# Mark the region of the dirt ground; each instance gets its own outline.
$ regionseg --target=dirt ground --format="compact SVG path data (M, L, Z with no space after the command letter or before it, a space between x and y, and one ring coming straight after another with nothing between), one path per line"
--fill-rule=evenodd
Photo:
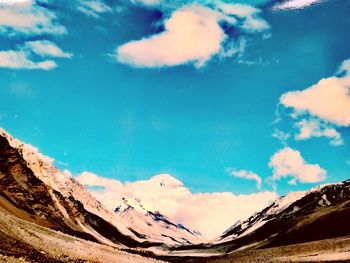
M72 263L95 262L108 263L112 262L125 263L150 263L161 262L154 259L142 257L138 255L130 254L122 251L116 247L107 246L77 238L55 231L48 229L18 218L12 215L0 208L0 262L19 262L42 263L50 263L67 262Z
M305 243L262 249L248 249L239 251L235 251L227 255L205 258L201 258L187 257L183 258L177 257L169 258L171 257L164 257L161 259L176 263L220 263L237 262L241 263L248 262L350 262L350 236L345 237L337 238Z

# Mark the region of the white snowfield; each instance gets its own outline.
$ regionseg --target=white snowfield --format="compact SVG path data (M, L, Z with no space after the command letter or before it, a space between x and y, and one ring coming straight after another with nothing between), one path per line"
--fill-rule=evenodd
M116 213L130 225L134 231L141 233L147 236L149 241L165 240L168 245L174 245L176 246L184 244L193 244L207 241L199 234L174 223L167 217L159 213L150 207L145 206L141 201L142 200L128 199L123 198L123 202L117 209Z

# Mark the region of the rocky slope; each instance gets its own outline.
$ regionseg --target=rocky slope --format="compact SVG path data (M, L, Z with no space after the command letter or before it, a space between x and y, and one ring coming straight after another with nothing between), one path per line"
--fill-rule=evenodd
M98 262L103 263L117 262L120 263L155 263L159 261L124 252L114 246L108 246L89 241L59 232L21 219L13 215L0 206L0 262L13 263L21 262L30 263L94 263Z
M39 153L37 149L16 139L0 128L0 204L21 218L55 229L98 241L107 244L120 244L128 247L158 245L164 243L168 245L177 245L195 243L202 241L200 234L189 230L168 220L168 226L164 221L149 217L151 211L143 213L137 212L130 208L116 213L107 209L86 190L82 185L72 178L71 174L67 171L62 172L53 165L53 160Z
M48 167L50 164L46 158L36 153L34 149L15 140L3 131L0 131L0 205L20 218L60 231L109 244L122 244L128 246L134 246L139 245L138 239L131 233L128 235L120 230L112 218L108 218L104 213L103 207L91 196L83 190L81 186L63 174L59 173L52 167ZM103 216L96 215L96 210L99 210ZM79 191L74 191L76 187Z
M231 250L247 245L255 244L259 243L265 247L269 247L292 244L345 236L350 234L350 226L348 222L350 218L350 180L341 183L319 186L305 192L300 192L292 193L280 198L268 207L252 216L243 222L239 222L225 232L217 243L231 244Z

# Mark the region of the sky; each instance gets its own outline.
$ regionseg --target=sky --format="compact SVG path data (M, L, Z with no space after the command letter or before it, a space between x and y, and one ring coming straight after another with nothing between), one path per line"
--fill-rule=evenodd
M178 180L194 194L229 193L235 196L267 194L264 203L273 196L308 189L319 184L341 181L350 178L350 91L350 18L350 2L339 0L294 0L288 1L242 0L209 1L201 0L85 0L63 1L41 0L0 0L0 126L16 137L39 148L41 152L53 158L60 169L70 171L77 178L85 171L97 176L99 183L81 180L84 185L107 187L103 178L125 184L147 180L158 174L169 174Z

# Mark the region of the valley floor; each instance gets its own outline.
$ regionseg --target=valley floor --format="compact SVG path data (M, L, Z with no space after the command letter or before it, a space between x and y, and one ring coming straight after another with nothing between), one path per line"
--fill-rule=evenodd
M238 262L242 263L247 262L328 262L350 262L350 236L340 238L328 239L312 242L270 248L258 249L250 249L235 251L225 255L207 258L199 257L196 258L192 257L175 257L171 258L167 257L161 259L172 262L191 263L219 263Z
M15 262L34 263L57 263L61 262L78 263L110 263L114 262L123 263L151 263L162 262L158 260L124 252L117 247L108 246L88 241L45 228L18 218L0 207L0 263L5 262L10 263ZM257 262L300 262L345 261L349 262L350 258L350 236L337 238L299 244L269 248L248 248L244 250L236 251L226 255L211 257L161 257L160 259L170 262L183 263L198 263ZM192 255L197 253L201 254L201 251L190 251Z
M18 218L8 213L5 209L0 208L0 263L5 262L9 263L14 262L37 263L51 263L66 262L73 263L94 262L109 263L113 262L124 263L154 263L159 261L154 259L142 257L141 256L127 253L120 250L116 247L107 246L77 238L55 231L45 228Z

